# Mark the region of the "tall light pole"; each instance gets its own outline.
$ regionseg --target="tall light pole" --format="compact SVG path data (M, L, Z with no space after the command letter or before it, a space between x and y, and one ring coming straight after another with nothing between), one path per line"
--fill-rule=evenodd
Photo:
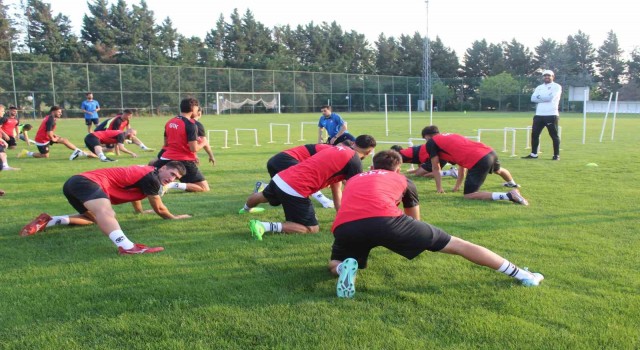
M430 50L429 27L429 0L425 0L426 8L426 34L424 44L423 63L422 82L421 86L422 90L421 98L426 102L424 103L428 103L431 93L431 73Z

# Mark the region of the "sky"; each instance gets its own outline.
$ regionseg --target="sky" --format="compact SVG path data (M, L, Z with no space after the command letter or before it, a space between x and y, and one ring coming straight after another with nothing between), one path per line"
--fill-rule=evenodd
M610 0L598 3L595 7L592 2L569 0L560 0L536 2L512 0L429 0L428 4L423 0L365 1L333 0L312 1L278 0L259 0L215 1L189 0L172 1L166 0L145 0L153 11L158 25L168 16L181 35L203 37L213 28L221 13L228 20L235 7L242 16L249 8L257 21L272 29L275 25L305 25L312 22L317 25L334 21L346 31L353 30L364 35L373 46L380 33L398 38L401 34L412 35L417 32L432 39L439 37L446 47L455 50L461 62L466 51L474 41L486 39L488 43L498 43L515 39L533 52L543 38L564 43L569 35L574 35L580 30L589 36L594 48L600 47L611 29L615 33L627 59L634 48L640 48L640 40L637 34L637 11L631 9L631 3L623 0ZM79 34L84 14L88 13L87 0L43 0L51 4L54 14L61 13L69 17L75 30ZM20 0L5 0L5 4L17 8ZM128 4L139 4L140 0L126 0ZM112 5L117 0L108 0Z

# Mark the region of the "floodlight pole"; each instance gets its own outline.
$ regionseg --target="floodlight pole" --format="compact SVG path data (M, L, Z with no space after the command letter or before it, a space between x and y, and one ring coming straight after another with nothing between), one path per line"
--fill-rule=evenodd
M430 51L429 28L429 0L425 0L426 8L426 33L424 45L423 61L422 84L422 91L421 98L426 102L428 97L431 93L431 74Z

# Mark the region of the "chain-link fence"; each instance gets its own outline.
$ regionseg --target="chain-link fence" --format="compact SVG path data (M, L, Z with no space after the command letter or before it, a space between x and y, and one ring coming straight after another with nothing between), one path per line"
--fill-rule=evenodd
M25 115L41 116L47 113L51 105L62 105L67 117L82 117L80 106L86 92L91 91L102 106L101 115L107 115L128 108L136 111L142 115L163 115L176 113L181 99L188 96L197 98L205 108L206 113L215 113L216 92L280 92L282 113L316 112L322 104L331 104L336 111L368 112L373 111L397 111L418 110L421 78L415 77L247 69L165 66L147 66L139 65L0 61L0 104L18 105ZM515 77L519 85L518 90L495 94L492 98L484 97L478 92L483 78L472 78L432 79L432 92L434 96L434 107L441 111L469 110L530 111L534 109L529 99L532 89L539 84L540 80L524 77ZM268 113L263 109L248 106L244 111L232 112Z

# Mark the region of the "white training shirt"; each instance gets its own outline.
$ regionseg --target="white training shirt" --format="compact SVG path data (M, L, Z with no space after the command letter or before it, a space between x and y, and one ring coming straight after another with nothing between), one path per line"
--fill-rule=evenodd
M551 83L538 85L531 96L531 102L537 103L535 115L544 116L559 116L559 112L558 108L562 93L562 87L558 84L552 81Z

